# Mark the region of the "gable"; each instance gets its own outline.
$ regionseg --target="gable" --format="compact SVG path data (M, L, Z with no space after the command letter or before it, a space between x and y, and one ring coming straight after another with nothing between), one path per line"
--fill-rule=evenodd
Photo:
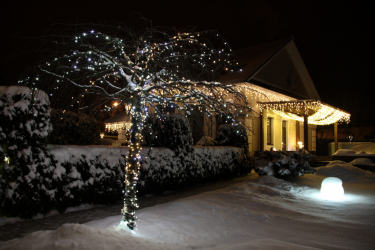
M284 48L276 55L265 65L257 72L251 78L272 88L281 90L283 92L292 96L296 96L302 99L307 99L311 98L304 85L298 71L295 67L291 58L286 48Z
M278 40L268 43L240 50L235 52L239 63L240 71L229 73L221 77L219 81L225 84L239 84L247 82L298 99L321 99L312 80L300 54L294 42L293 36L291 38Z
M299 52L293 40L292 39L270 58L255 72L246 80L248 81L284 94L286 94L299 99L321 99L310 76Z

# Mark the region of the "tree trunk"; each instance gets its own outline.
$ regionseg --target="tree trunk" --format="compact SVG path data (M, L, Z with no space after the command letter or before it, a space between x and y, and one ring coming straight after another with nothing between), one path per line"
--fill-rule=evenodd
M124 206L122 212L123 217L122 220L127 222L127 226L132 230L135 228L136 224L137 217L135 215L135 209L138 208L137 201L137 182L139 173L140 165L140 158L141 142L142 112L141 99L137 96L133 97L132 110L132 117L131 136L130 140L129 153L127 159L127 163L125 169L125 183Z

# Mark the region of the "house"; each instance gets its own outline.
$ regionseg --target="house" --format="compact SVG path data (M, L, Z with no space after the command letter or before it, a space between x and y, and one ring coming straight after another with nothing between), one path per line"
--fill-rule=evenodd
M247 116L243 115L240 119L253 132L248 134L249 147L251 152L267 150L275 150L294 151L302 146L313 153L316 151L316 129L318 125L334 124L337 132L337 122L349 122L350 114L322 102L307 69L292 37L236 51L239 63L240 72L225 74L219 81L225 84L235 84L245 92L251 107L254 111L252 115ZM214 137L218 127L222 122L220 117L216 116L205 122L204 131L205 135Z
M316 128L320 125L335 124L336 137L337 141L337 122L349 122L350 114L322 102L307 69L292 37L237 51L238 71L224 75L218 80L224 84L235 84L239 90L245 92L253 112L249 114L244 113L239 116L239 121L253 132L248 133L249 149L252 153L265 150L273 150L294 151L302 147L313 153L316 151ZM195 143L203 136L215 138L218 127L226 122L226 118L219 115L209 117L196 110L189 118L190 125ZM106 127L113 128L120 126L124 127L126 117L118 116L106 121Z
M127 140L127 132L130 130L131 126L131 115L127 112L122 112L112 117L105 121L104 121L106 132L113 131L117 131L118 135L118 141L121 146L121 143L125 143Z

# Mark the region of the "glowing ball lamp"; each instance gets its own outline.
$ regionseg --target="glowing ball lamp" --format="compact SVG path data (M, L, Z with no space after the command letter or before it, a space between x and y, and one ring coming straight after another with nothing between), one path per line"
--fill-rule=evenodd
M338 178L334 177L327 177L322 181L321 188L321 194L324 199L335 200L339 200L343 198L344 196L344 190L342 186L342 180Z

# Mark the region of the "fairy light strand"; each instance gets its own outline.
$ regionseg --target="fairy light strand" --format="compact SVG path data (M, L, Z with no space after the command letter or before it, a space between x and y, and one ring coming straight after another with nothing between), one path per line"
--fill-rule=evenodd
M309 111L314 113L308 117L308 123L315 125L327 125L332 124L337 122L341 122L350 123L350 114L346 112L339 109L333 107L318 100L292 100L290 101L262 102L258 102L258 105L261 110L266 109L270 110L280 116L290 119L300 121L304 121L303 115L308 115ZM292 113L292 111L296 112L302 116Z
M51 41L59 47L54 57L37 66L37 74L19 81L19 85L27 85L33 89L42 88L49 94L53 108L63 104L77 110L83 110L96 108L102 112L113 110L113 106L107 106L115 100L120 105L127 103L131 105L130 111L132 118L131 124L120 124L108 125L107 128L130 127L130 145L125 172L124 206L122 210L123 219L131 230L136 228L137 188L141 158L140 154L142 138L141 133L148 110L145 106L152 107L157 112L167 107L173 107L188 117L195 108L206 115L211 116L217 114L227 116L233 123L237 123L238 114L248 109L247 100L244 90L232 85L226 85L207 79L217 79L221 74L233 71L232 51L225 40L215 33L209 31L201 32L178 32L171 36L169 30L159 30L148 28L144 30L136 30L121 26L116 28L116 35L123 35L123 38L115 37L93 30L77 34L69 39L66 35L60 40Z

